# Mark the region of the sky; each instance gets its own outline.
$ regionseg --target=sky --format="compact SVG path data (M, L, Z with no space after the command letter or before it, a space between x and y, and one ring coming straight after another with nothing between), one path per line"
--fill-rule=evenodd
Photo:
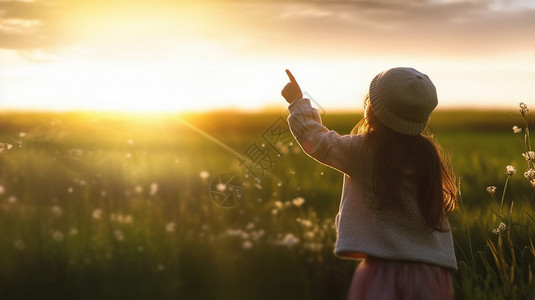
M0 111L27 110L69 111L74 110L155 111L177 112L228 109L251 110L282 108L286 105L279 92L288 80L284 70L290 69L305 92L325 110L359 110L372 78L379 72L392 67L409 66L429 75L437 88L440 108L516 108L518 102L535 103L535 0L406 0L288 1L266 0L245 1L95 0L0 0Z

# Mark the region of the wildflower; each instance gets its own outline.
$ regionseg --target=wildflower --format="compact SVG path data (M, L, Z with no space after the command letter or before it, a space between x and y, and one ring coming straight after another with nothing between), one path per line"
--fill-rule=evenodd
M531 160L529 161L535 160L535 151L527 151L526 153L522 153L522 156L527 160Z
M123 232L120 230L115 230L114 234L117 240L119 241L123 241L125 237Z
M275 204L276 209L280 209L279 210L283 208L283 203L280 201L275 201L274 206Z
M299 218L298 217L297 222L306 227L310 227L312 226L312 222L309 220L302 220Z
M299 239L292 234L290 233L288 233L280 242L279 240L279 244L285 246L289 248L291 248L298 243L299 243Z
M3 185L0 185L0 194L3 194L5 191L5 189Z
M500 222L499 226L491 231L495 234L503 233L507 231L507 225L505 224L506 223Z
M14 196L9 196L11 197L7 197L9 198L7 199L10 204L13 204L17 202L17 198Z
M26 244L23 240L19 239L18 239L14 241L14 245L15 249L20 250L24 250L26 248Z
M75 228L71 228L69 231L69 235L71 236L75 236L78 235L78 230Z
M151 195L149 196L155 196L157 192L159 187L157 183L156 184L155 182L151 184L149 190L150 190L149 194Z
M524 177L529 180L534 179L535 177L535 170L532 168L531 167L528 171L524 172Z
M169 232L174 232L176 228L176 224L174 222L170 222L168 223L167 223L166 227L166 231Z
M525 114L525 113L529 111L529 109L528 109L526 104L522 102L520 102L519 105L520 108L519 111L523 117Z
M494 196L497 188L494 186L488 186L486 189L488 193L492 196Z
M20 132L19 135L19 137L23 138L24 137L28 134L24 132Z
M54 205L51 209L53 215L57 217L59 217L63 215L63 211L61 207L57 205Z
M516 175L516 169L511 165L507 165L506 168L506 174L510 176L514 175L515 173Z
M95 219L100 219L102 215L102 210L100 209L95 209L94 211L93 209L92 216Z
M247 224L246 227L247 230L251 230L254 229L255 225L253 222L251 222Z
M67 191L69 192L67 193L73 193L74 190L73 187L69 187Z
M63 240L64 238L64 236L62 232L60 231L54 231L52 235L52 237L54 240L59 242Z
M304 205L305 199L303 197L297 197L292 200L292 204L297 207L300 207L303 203Z
M517 134L521 132L522 132L522 128L519 127L515 125L514 127L513 125L513 129L512 127L514 133Z
M209 172L205 171L201 171L199 174L200 178L204 180L208 178L210 176Z
M253 245L253 243L251 241L247 240L246 242L245 240L242 244L242 248L247 250L252 249Z

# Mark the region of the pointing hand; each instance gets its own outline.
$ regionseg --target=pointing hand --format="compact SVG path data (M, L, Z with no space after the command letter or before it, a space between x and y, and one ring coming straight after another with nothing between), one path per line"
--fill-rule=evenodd
M290 82L288 82L282 90L281 95L285 98L288 103L292 103L294 101L302 98L303 97L302 92L299 86L291 72L287 69L286 72L289 78Z

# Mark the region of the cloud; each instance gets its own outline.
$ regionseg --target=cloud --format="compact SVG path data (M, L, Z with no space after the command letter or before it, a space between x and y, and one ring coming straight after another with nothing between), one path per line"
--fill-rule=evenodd
M29 50L51 49L75 43L94 27L103 26L102 17L110 20L119 19L132 13L136 18L126 19L140 26L152 26L148 19L160 19L162 14L171 22L157 24L159 33L167 32L168 36L136 36L136 32L129 32L134 49L136 43L142 46L147 43L146 39L177 39L187 33L191 39L206 39L232 51L254 55L273 55L320 56L325 54L347 56L409 55L414 56L467 56L494 55L517 52L535 53L535 40L531 37L535 31L535 10L528 0L420 0L398 1L390 0L302 1L284 2L268 0L252 1L217 1L192 3L157 0L149 2L116 0L102 1L43 0L27 1L0 1L0 49ZM179 14L173 21L173 14L195 6L193 20L184 21ZM125 39L120 30L114 30L113 26L128 26L118 23L108 22L109 29L105 32L118 32L117 40ZM83 27L76 29L72 24L83 21ZM144 28L147 33L152 28Z

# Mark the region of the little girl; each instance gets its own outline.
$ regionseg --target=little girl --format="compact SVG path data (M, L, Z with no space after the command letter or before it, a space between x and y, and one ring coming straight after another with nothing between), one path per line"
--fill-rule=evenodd
M457 188L454 175L442 156L439 146L429 137L421 135L428 123L430 114L438 104L436 90L429 77L412 68L393 68L378 74L372 81L365 102L365 117L356 125L350 135L340 135L323 127L319 114L311 105L309 99L303 98L301 90L292 74L286 69L290 81L280 93L290 104L288 121L292 132L304 151L314 159L344 173L342 197L335 223L337 232L335 254L343 258L364 259L357 267L348 294L348 299L453 299L453 290L450 272L457 270L457 266L450 227L446 215L455 209Z

